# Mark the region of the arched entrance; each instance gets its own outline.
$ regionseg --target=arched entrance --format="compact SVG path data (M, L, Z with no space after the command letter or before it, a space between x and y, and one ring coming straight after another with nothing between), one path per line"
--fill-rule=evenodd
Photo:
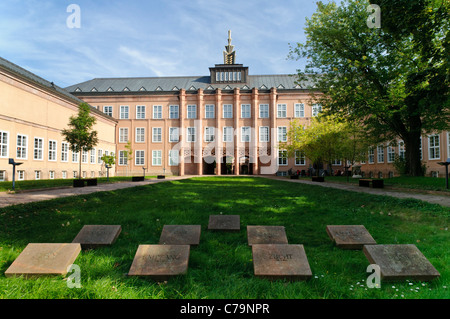
M203 175L215 175L215 171L216 165L215 157L211 156L208 156L203 158Z
M242 175L253 175L253 163L250 163L250 157L246 156L242 157L241 157L239 161L239 174Z
M222 158L221 169L221 175L230 175L234 174L235 165L234 161L234 157L230 156L225 156Z

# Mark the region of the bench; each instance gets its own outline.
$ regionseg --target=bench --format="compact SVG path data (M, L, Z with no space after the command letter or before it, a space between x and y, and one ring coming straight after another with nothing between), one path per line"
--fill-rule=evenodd
M359 186L363 187L382 188L384 187L384 180L382 179L359 179Z

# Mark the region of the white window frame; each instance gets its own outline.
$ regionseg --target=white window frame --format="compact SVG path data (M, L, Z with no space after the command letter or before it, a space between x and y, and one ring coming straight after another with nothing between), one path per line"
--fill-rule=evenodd
M395 160L395 148L393 146L389 145L387 147L387 163L393 163Z
M288 166L288 154L287 150L279 150L278 153L278 166Z
M79 152L77 152L71 151L72 155L72 163L78 163L79 161Z
M152 166L162 166L162 151L160 150L153 150L152 153Z
M145 151L143 150L136 150L135 153L135 165L138 166L144 166L145 164Z
M450 158L450 132L447 132L447 158Z
M186 140L188 143L192 142L196 142L196 127L187 127L186 130L187 135L186 136Z
M33 142L33 160L43 161L44 159L44 138L38 137L34 137ZM40 148L36 146L36 141L38 141L40 145ZM40 156L37 156L38 155Z
M179 142L179 127L169 127L169 142L173 143L175 142Z
M251 104L241 104L241 118L251 118Z
M35 172L35 180L40 180L41 178L41 172L42 171L38 170L33 171Z
M306 157L304 152L297 150L295 152L295 166L305 166L306 164Z
M259 129L259 142L263 142L267 143L270 142L270 130L269 126L260 126ZM267 132L262 132L265 131ZM264 138L265 137L267 138Z
M305 104L303 103L296 103L294 106L295 110L294 111L294 117L299 118L304 118L305 116Z
M233 131L233 127L227 126L225 127L223 127L223 142L233 142L233 137L234 133Z
M177 150L169 150L169 166L178 166L179 164L179 151Z
M377 146L377 163L384 163L384 144L383 146L382 144Z
M0 158L8 158L9 152L9 132L5 131L0 131Z
M6 175L6 171L4 170L0 170L0 181L5 181Z
M127 166L128 164L128 159L126 155L126 152L128 151L122 150L119 151L118 161L118 165L121 166Z
M215 138L215 128L213 127L205 127L204 134L205 143L206 142L214 142Z
M67 177L67 171L62 171L62 179L66 179Z
M57 144L58 144L56 140L49 140L48 145L48 161L56 162L57 160ZM54 150L53 148L54 146Z
M61 162L68 162L69 150L69 143L65 142L62 142L61 145Z
M55 177L55 172L53 171L49 171L49 179L54 179Z
M287 116L287 104L277 104L277 118L286 118Z
M18 179L19 181L23 181L25 178L25 171L23 170L19 170L17 171L18 175Z
M169 105L169 119L179 119L179 105Z
M215 117L215 105L213 104L206 104L205 107L205 118L210 119L216 118Z
M102 162L103 162L101 158L103 157L103 151L102 149L98 149L97 152L97 164L102 164ZM106 156L106 151L105 154Z
M403 140L399 140L398 143L399 158L404 159L406 158L406 151L405 144Z
M197 105L193 104L189 104L188 106L187 104L187 118L190 119L196 119L197 117Z
M241 129L241 142L245 143L247 142L251 142L251 127L249 126L242 126Z
M233 118L233 104L223 104L223 118Z
M370 147L368 151L368 164L374 164L375 162L375 149L372 147Z
M129 139L129 129L127 128L119 128L119 143L127 143Z
M153 119L162 119L162 105L153 105Z
M113 108L112 110L113 107L111 106L103 106L103 113L107 115L112 117L113 111L112 112Z
M160 127L153 127L152 130L152 142L155 143L161 143L162 141L162 128Z
M280 142L287 142L287 127L285 126L280 126L278 127L277 128L277 141Z
M322 110L322 105L317 103L312 105L312 117L314 117L318 116L318 115Z
M269 104L259 104L259 118L269 118Z
M82 163L83 163L87 164L88 162L88 151L84 149L82 151Z
M136 105L136 119L145 119L146 117L146 106L144 105Z
M94 148L93 147L90 151L90 164L96 164L96 149Z
M439 160L440 158L440 143L441 145L440 139L440 135L438 134L428 135L428 156L429 160ZM438 156L436 158L436 149L437 151ZM436 144L436 138L437 140L437 147ZM434 154L434 156L431 155ZM433 139L433 143L432 141Z
M120 107L120 111L119 118L122 119L129 119L129 106L127 105L121 105Z
M138 143L145 143L145 127L136 127L135 130L135 142Z
M28 158L28 136L23 134L17 134L16 143L16 154L15 154L17 159L22 159L27 160ZM19 141L19 136L20 138L20 144ZM19 149L20 151L20 157L19 154Z

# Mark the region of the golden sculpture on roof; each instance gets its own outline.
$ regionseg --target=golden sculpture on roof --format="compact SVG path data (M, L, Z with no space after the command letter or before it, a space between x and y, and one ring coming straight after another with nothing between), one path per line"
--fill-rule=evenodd
M228 44L226 47L225 45L226 51L223 51L224 57L224 64L235 64L235 54L234 47L235 46L231 45L232 38L231 40L231 30L229 30L228 33Z

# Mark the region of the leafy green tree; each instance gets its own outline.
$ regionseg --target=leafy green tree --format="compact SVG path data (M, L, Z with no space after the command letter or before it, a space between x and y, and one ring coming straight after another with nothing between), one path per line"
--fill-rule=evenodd
M290 57L295 59L308 58L305 70L299 70L299 83L311 83L305 87L321 93L313 95L313 100L322 104L325 112L345 116L353 120L361 119L368 136L378 139L375 143L400 139L404 140L406 152L406 170L409 175L420 176L423 172L420 157L420 135L450 129L450 108L448 94L450 75L448 59L449 53L449 2L428 0L389 0L371 1L380 4L381 12L381 28L372 28L367 25L369 0L346 0L339 6L334 2L326 3L318 2L317 11L306 22L306 42L291 46Z
M127 174L126 174L128 177L128 168L133 158L133 152L132 148L131 141L127 141L127 145L126 143L125 148L124 155L127 160Z
M79 171L78 178L81 179L81 163L82 151L89 151L97 145L98 141L97 135L97 131L93 130L92 129L96 122L96 118L90 115L90 105L86 103L82 103L79 105L78 116L71 116L69 120L69 129L63 129L62 134L67 142L70 144L70 148L72 152L79 153Z

